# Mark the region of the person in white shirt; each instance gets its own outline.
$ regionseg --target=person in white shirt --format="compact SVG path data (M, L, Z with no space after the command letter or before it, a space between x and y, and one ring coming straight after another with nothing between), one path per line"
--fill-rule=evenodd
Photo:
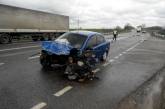
M114 30L113 33L113 42L115 40L116 41L118 33L117 30Z

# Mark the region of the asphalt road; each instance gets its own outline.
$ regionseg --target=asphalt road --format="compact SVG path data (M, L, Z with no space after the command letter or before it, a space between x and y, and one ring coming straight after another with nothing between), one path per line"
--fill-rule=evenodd
M70 81L62 76L63 70L55 68L49 71L44 71L39 63L40 42L36 42L13 44L0 45L0 108L3 109L68 109L113 109L117 106L120 101L130 93L138 88L142 84L150 78L159 68L163 66L164 62L161 58L165 58L165 51L163 47L157 43L151 42L149 34L143 34L136 36L136 33L127 33L121 34L117 41L111 43L111 48L110 52L109 61L104 64L98 68L97 72L98 80L88 81L83 83L79 83L74 81ZM157 46L159 46L160 50L157 50Z

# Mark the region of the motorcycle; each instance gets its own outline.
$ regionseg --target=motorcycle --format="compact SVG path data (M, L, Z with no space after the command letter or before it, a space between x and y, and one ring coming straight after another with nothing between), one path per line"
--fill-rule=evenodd
M81 82L85 80L86 79L94 80L93 79L98 77L95 76L95 72L91 71L94 69L95 69L97 61L92 50L87 50L79 56L77 55L78 51L74 50L76 51L73 50L70 55L68 59L68 63L64 74L68 76L66 77L70 80L77 80Z

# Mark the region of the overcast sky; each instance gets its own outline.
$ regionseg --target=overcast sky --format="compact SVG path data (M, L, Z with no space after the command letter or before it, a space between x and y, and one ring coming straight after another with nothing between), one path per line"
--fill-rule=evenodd
M129 23L135 26L142 24L146 24L148 26L155 26L153 25L165 26L165 0L0 0L0 3L3 4L11 5L26 8L45 11L66 15L70 16L70 28L77 27L77 20L79 17L80 21L80 27L85 28L109 28L114 27L118 25L123 27L126 23Z

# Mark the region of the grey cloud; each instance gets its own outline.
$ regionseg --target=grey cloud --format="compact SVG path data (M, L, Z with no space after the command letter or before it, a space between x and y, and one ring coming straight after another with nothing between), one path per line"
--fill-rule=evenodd
M164 26L165 24L164 20L165 16L165 1L163 0L114 0L89 0L91 1L83 0L0 0L0 3L23 7L33 9L45 11L55 13L62 14L70 16L70 27L77 27L78 17L80 22L80 26L86 28L91 28L95 27L96 28L109 27L113 27L118 25L123 27L126 23L130 23L135 26L145 23L148 26L157 25Z

